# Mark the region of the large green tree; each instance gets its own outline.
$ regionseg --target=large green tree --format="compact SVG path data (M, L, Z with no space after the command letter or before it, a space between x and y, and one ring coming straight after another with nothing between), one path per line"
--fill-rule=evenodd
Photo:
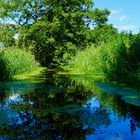
M33 51L36 57L40 62L43 66L48 66L52 63L58 64L62 62L62 60L67 59L71 55L75 54L77 49L83 49L87 46L90 41L89 31L91 26L96 25L101 25L105 23L110 12L106 9L104 10L94 9L93 7L94 5L92 0L34 0L21 0L23 1L17 0L0 0L1 4L0 9L0 18L8 18L14 21L21 26L25 30L21 32L20 41L20 46L24 46L32 48Z

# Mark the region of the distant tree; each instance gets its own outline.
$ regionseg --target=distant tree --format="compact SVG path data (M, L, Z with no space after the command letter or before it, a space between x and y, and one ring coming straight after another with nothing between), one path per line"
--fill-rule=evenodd
M113 41L116 37L118 34L118 32L116 28L114 27L112 26L114 25L108 24L105 24L101 25L94 27L92 31L91 30L92 42L96 45L94 46L99 46L103 43L107 43Z

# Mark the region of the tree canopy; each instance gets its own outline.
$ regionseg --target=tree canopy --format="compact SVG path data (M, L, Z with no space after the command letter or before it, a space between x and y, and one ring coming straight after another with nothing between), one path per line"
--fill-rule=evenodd
M90 40L88 36L88 32L91 26L95 26L95 25L99 26L106 23L108 16L110 12L106 9L102 10L94 9L94 4L92 0L69 0L71 1L63 0L24 0L21 1L17 0L0 0L1 3L0 8L0 17L6 19L12 20L17 24L21 26L24 30L20 31L20 46L26 47L28 48L32 48L37 60L39 60L42 65L47 66L51 63L56 63L58 64L62 62L62 60L69 58L69 56L75 54L76 49L83 49L89 44Z

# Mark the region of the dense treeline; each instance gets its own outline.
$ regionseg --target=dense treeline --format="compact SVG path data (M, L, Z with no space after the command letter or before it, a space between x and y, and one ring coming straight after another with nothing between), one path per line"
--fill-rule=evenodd
M5 47L16 46L22 49L25 49L29 51L34 55L36 60L43 66L46 66L50 68L59 66L64 65L69 65L75 69L84 73L96 76L100 76L103 78L110 80L115 80L125 82L134 80L138 77L140 56L139 57L140 47L140 34L124 33L126 32L119 33L116 28L111 25L107 24L108 17L110 13L108 9L100 10L94 7L94 3L90 0L69 0L71 1L63 0L60 1L56 0L28 0L24 0L17 2L17 0L12 0L8 1L4 0L0 0L0 18L14 23L12 24L4 22L0 24L0 45ZM13 39L14 35L18 35L17 39Z

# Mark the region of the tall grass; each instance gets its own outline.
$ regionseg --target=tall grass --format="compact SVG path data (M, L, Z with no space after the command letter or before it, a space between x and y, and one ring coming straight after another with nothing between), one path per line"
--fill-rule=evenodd
M29 72L37 68L37 63L34 58L34 57L30 52L26 52L25 50L14 48L0 48L0 81L3 81L12 79L14 75L19 74L26 72Z
M115 41L109 42L111 43L101 44L101 45L97 47L91 46L89 47L85 50L81 52L80 52L71 60L70 65L72 68L77 70L80 72L90 75L94 76L96 79L96 77L100 77L102 79L115 80L119 81L123 80L127 77L126 75L128 74L127 67L127 59L126 53L127 51L125 46L123 42L114 40Z

